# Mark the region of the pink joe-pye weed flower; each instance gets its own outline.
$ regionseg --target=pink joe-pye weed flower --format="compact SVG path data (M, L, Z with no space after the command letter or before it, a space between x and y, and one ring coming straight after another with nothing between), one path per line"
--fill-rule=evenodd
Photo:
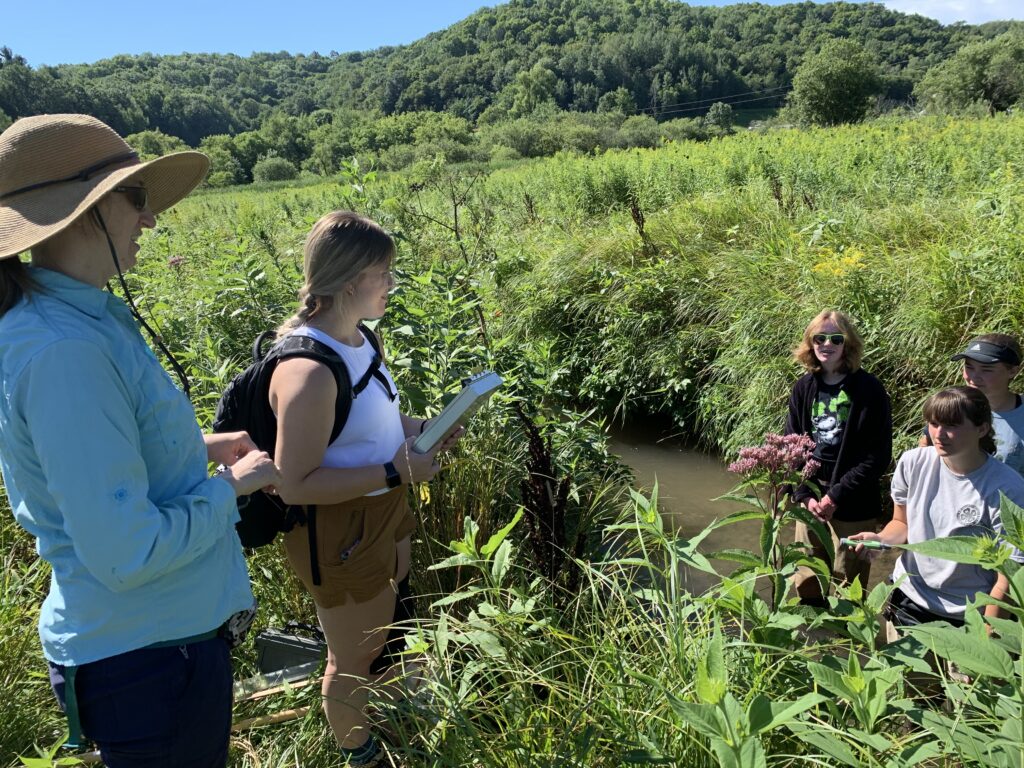
M744 500L758 508L763 517L761 541L763 563L772 569L772 591L770 605L773 612L780 605L786 590L783 572L786 565L796 563L795 556L782 543L780 532L783 524L793 519L791 513L795 506L791 497L792 486L801 483L818 470L818 462L813 459L814 441L806 435L783 435L768 433L761 445L741 449L736 461L729 465L728 470L743 477L743 481L727 498L737 501L742 491ZM740 519L749 519L749 514L746 509Z
M764 443L759 446L742 448L739 452L738 460L730 464L728 468L729 472L746 476L763 473L772 476L795 473L800 473L806 478L816 471L818 464L812 457L815 442L809 437L801 434L782 435L770 433L765 435Z
M801 473L802 479L806 480L814 476L820 467L820 462L812 458L807 460Z

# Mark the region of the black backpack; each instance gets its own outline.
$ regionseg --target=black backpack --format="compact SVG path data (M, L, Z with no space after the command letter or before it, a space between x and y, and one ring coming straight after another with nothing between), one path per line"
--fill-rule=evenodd
M379 370L381 363L381 349L377 335L360 324L360 330L375 350L374 360L362 378L353 386L345 363L335 351L316 339L305 336L287 336L264 354L263 346L276 332L268 331L260 335L253 344L253 363L234 378L226 388L218 403L213 424L213 432L246 431L260 450L266 451L273 457L276 444L277 422L269 403L269 389L273 371L281 360L297 357L312 359L327 365L335 376L338 392L335 407L335 417L329 442L334 442L343 429L350 411L353 398L365 389L371 378L376 377L384 383L391 399L395 397ZM307 512L315 512L315 507L288 506L277 497L258 491L246 497L239 498L240 522L235 526L242 544L246 548L260 547L272 542L278 533L291 530L295 525L307 522ZM315 536L310 519L311 537Z

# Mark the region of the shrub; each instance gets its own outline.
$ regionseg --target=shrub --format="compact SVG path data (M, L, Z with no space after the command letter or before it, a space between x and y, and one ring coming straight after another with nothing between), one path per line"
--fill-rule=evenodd
M253 180L258 183L267 182L291 180L297 178L298 172L294 164L284 158L276 156L268 156L260 159L253 168Z
M978 104L986 111L1004 111L1024 99L1024 36L1019 32L1008 32L994 39L963 47L951 58L930 69L914 90L915 97L927 111L939 113L968 113Z
M633 115L625 120L620 127L617 134L616 147L657 147L661 141L661 131L655 119L648 115Z
M871 98L881 93L882 83L877 66L872 58L856 42L840 39L827 42L816 55L810 57L802 64L794 78L788 107L800 122L817 125L833 125L860 121L866 116Z
M143 161L170 153L189 149L188 145L178 137L165 134L159 130L148 130L126 136L126 142L139 153L140 157Z

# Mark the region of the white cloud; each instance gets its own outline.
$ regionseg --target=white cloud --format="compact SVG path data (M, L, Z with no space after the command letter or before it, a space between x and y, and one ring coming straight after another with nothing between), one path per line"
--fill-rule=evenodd
M914 13L933 18L945 24L961 21L977 24L995 20L1013 19L1024 20L1024 4L1019 0L882 0L883 4L892 10L908 13Z

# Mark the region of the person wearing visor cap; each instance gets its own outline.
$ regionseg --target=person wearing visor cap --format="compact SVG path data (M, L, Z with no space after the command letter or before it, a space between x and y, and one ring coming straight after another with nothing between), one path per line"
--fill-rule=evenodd
M1019 473L1024 474L1024 404L1020 395L1011 390L1011 383L1019 373L1022 360L1021 347L1017 339L1007 334L993 333L978 336L970 340L962 351L951 356L951 361L962 361L962 375L966 384L981 391L988 399L993 414L993 428L996 446L995 457ZM931 445L926 429L919 445Z
M225 766L231 715L231 668L224 628L231 616L252 610L253 599L234 523L238 520L236 497L279 481L273 462L242 433L203 438L187 396L170 381L139 331L132 305L102 288L136 263L141 232L156 225L156 215L184 197L204 178L210 162L199 152L182 152L143 162L110 127L86 115L41 115L18 120L0 135L0 388L0 468L15 520L36 539L38 554L52 566L50 588L41 608L38 628L54 691L69 719L69 745L76 745L81 732L97 744L106 766ZM226 465L215 477L207 475L210 462Z

